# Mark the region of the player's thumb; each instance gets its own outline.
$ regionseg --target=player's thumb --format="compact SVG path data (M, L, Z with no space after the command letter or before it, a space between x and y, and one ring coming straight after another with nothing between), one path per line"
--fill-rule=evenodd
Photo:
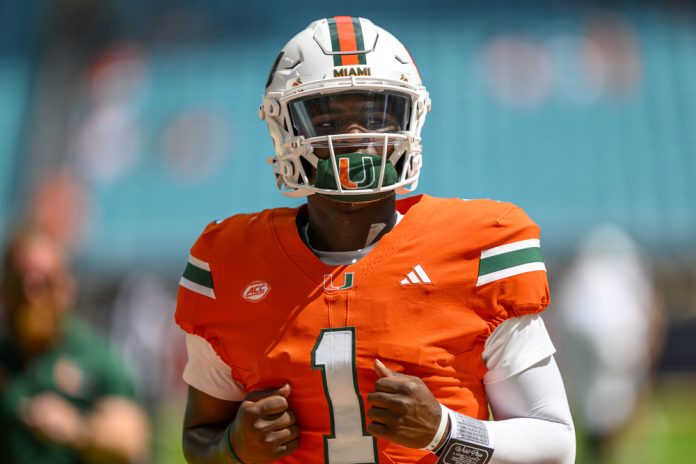
M379 378L394 376L398 374L384 365L379 359L375 359L374 364L374 368Z
M286 383L281 387L277 390L277 394L286 398L288 398L290 394L292 389L289 383Z

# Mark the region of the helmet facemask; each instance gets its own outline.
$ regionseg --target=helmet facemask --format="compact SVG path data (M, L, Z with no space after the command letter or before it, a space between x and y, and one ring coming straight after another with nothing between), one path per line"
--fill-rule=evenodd
M299 150L293 153L293 143L289 148L288 161L293 159L298 151L301 162L295 164L293 171L300 175L295 179L284 179L288 187L309 190L313 192L336 196L338 200L353 201L365 200L415 181L413 176L408 176L410 170L402 168L407 165L405 157L408 141L408 128L411 123L411 100L408 95L391 92L349 91L327 94L321 94L297 98L286 103L290 122Z

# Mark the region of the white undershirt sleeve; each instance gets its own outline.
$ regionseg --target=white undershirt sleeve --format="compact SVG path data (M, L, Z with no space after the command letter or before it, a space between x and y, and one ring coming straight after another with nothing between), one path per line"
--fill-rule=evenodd
M548 463L573 464L575 457L575 437L573 424L561 376L554 359L550 356L531 367L511 377L485 386L487 395L495 420L484 422L494 446L491 464L514 464Z
M502 380L520 372L555 353L555 349L549 336L542 318L537 314L533 314L509 319L501 323L487 339L483 354L483 358L488 370L484 378L484 383L488 384Z
M488 371L484 378L485 390L495 421L483 421L494 449L491 464L573 463L575 456L575 440L573 424L561 376L553 357L555 350L540 315L529 315L504 321L496 328L487 341L483 355Z
M208 341L199 336L186 333L186 341L188 360L183 373L183 380L192 387L218 399L229 401L241 401L247 396L244 387L233 379L231 369L217 354Z

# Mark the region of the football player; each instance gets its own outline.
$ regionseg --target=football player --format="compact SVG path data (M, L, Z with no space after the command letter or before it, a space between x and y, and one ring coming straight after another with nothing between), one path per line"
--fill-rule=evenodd
M272 164L279 189L288 196L307 196L307 204L299 208L280 208L235 216L209 224L193 246L180 285L175 321L186 331L189 358L183 377L190 387L182 437L188 462L299 463L572 463L575 451L574 433L563 384L553 357L554 349L539 315L549 303L546 274L540 251L538 227L516 205L486 200L443 199L422 195L396 200L396 195L414 191L422 165L421 130L431 102L410 53L395 37L366 19L341 16L315 21L284 46L271 68L259 114L267 124L276 149Z

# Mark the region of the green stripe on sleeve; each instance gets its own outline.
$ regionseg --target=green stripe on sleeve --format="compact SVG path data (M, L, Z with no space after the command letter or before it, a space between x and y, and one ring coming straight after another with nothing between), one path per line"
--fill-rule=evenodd
M481 259L479 269L479 276L485 275L494 272L513 267L525 264L537 262L543 262L540 248L535 247L531 248L526 248Z
M212 273L203 269L199 268L195 266L188 262L183 274L183 277L199 285L209 288L213 289L213 284Z

